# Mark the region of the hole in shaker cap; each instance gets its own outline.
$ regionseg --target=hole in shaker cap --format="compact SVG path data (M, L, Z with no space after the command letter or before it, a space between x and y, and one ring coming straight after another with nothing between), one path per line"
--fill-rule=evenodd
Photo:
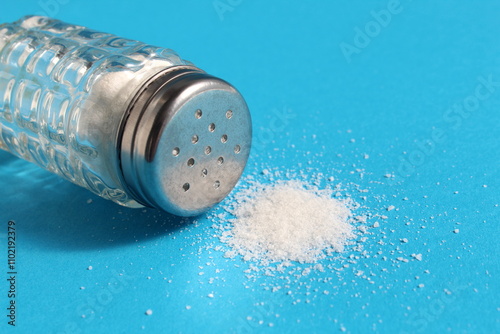
M215 181L214 186L215 189L218 189L220 186L220 181L216 180L218 181Z
M224 158L223 157L219 157L217 161L218 164L221 165L224 163Z
M241 150L241 149L240 145L236 145L234 148L234 150L235 154L239 154Z
M195 116L198 120L199 119L201 118L203 113L202 112L199 108L197 111L196 109Z
M178 156L180 152L180 149L177 147L175 147L172 151L172 155L174 156Z
M198 142L199 138L197 135L193 135L191 139L192 143L195 144Z
M210 154L212 150L211 147L212 146L206 146L205 149L205 154L208 155Z
M192 158L190 158L187 163L188 166L190 167L194 166L195 162L196 161Z
M189 190L190 186L190 184L189 183L185 183L182 188L184 188L182 189L186 192Z
M208 128L210 132L214 132L215 130L215 124L213 123L211 123Z
M228 137L225 133L223 136L222 134L221 141L222 143L226 143L228 139Z
M208 175L208 171L206 168L202 170L202 177L206 177Z
M228 110L226 113L226 118L228 119L232 118L233 114L233 111L232 110Z

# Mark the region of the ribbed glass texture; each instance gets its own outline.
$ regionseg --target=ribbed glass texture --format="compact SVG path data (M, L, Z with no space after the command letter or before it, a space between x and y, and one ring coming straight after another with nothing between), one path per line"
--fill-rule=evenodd
M171 50L152 46L48 18L35 16L24 18L11 24L0 25L0 148L38 165L96 193L103 197L124 205L135 207L141 206L128 195L120 175L117 148L117 140L120 125L129 102L143 83L154 74L171 66L190 64Z

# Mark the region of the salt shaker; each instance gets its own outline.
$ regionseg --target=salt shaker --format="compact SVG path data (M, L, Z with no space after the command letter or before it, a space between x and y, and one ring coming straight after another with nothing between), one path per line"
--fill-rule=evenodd
M235 186L243 171L250 152L252 131L250 113L244 100L238 91L228 83L206 73L178 56L174 51L149 45L40 16L30 16L13 23L0 25L0 148L42 167L105 198L128 207L155 207L180 216L192 216L200 214L222 200Z

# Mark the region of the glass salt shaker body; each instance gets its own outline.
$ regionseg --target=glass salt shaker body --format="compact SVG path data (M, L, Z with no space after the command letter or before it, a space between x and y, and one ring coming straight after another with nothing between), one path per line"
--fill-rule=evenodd
M249 112L244 100L237 90L225 81L209 75L181 58L171 50L153 46L44 17L31 16L10 24L0 25L0 148L42 167L105 198L128 207L155 207L182 216L197 215L219 202L232 190L242 173L249 155L251 142L251 122Z

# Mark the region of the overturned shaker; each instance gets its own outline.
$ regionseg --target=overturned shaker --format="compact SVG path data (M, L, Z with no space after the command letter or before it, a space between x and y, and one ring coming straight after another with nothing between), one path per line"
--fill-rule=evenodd
M248 159L251 143L251 119L246 103L237 90L225 81L207 74L181 58L171 50L157 47L44 17L30 16L13 23L0 25L0 148L42 167L105 198L128 207L155 207L180 216L192 216L202 213L223 199L234 187L241 175Z

